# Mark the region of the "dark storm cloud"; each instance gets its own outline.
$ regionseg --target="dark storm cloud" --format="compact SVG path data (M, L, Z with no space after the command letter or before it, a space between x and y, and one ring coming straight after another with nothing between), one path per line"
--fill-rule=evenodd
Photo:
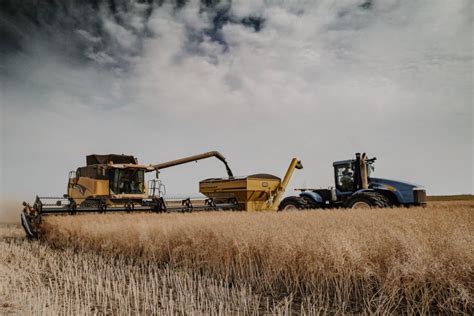
M43 45L52 50L59 51L63 55L82 61L88 60L103 64L123 67L127 65L128 58L141 52L143 39L147 36L146 22L152 11L152 6L145 3L125 1L75 1L71 0L61 1L22 1L19 5L18 1L7 1L2 2L1 17L3 32L6 36L4 54L13 54L21 52L29 52L38 45Z
M19 2L14 0L5 0L0 5L0 53L5 56L30 51L32 44L38 43L69 57L83 62L87 60L105 66L111 66L121 68L127 68L130 58L142 52L144 39L152 37L154 33L148 27L148 21L154 10L159 10L161 6L170 5L177 12L185 7L186 1L160 1L96 0L92 1L62 0L38 1L28 0ZM189 47L197 48L206 37L225 46L226 42L221 33L222 27L227 24L240 24L258 31L263 27L264 19L258 16L235 17L231 13L231 2L207 1L203 0L200 4L200 15L206 15L211 23L205 28L197 30L191 26L187 28Z

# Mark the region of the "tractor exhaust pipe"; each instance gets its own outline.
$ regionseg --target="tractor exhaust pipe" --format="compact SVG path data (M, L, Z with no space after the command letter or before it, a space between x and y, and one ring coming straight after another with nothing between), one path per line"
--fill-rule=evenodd
M360 165L361 186L362 189L368 189L368 171L367 158L366 153L363 153L361 158Z
M356 191L362 189L368 189L368 177L367 162L367 158L366 153L360 154L361 153L356 153L355 169L354 180L354 191Z
M354 177L354 183L353 190L354 192L358 190L362 187L361 178L360 161L361 161L360 157L360 153L357 153L355 154L356 158L355 165L354 172L355 170Z

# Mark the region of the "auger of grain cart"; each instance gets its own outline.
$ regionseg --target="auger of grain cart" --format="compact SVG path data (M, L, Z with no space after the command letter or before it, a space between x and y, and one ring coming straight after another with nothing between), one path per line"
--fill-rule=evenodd
M21 223L28 237L35 238L39 236L42 216L49 215L85 213L126 212L144 211L161 212L186 212L202 210L277 210L280 199L288 183L295 168L302 168L301 162L294 158L291 162L283 181L274 175L260 174L244 177L235 177L224 156L215 150L205 153L191 156L158 164L139 164L137 159L133 156L112 154L102 155L93 154L86 157L86 166L78 168L68 174L67 193L62 197L37 197L32 205L23 201L23 210L21 214ZM202 199L165 199L165 193L164 186L159 178L160 171L172 167L212 157L215 157L225 165L227 177L204 180L200 182L200 192L208 198ZM156 178L145 182L145 173L156 172Z

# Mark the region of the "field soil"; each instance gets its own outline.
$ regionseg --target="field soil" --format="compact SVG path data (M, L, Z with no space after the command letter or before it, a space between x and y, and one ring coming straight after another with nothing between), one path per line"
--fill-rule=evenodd
M217 212L181 214L108 214L44 217L43 234L41 241L28 241L19 227L13 224L0 227L0 313L43 314L137 314L203 313L220 314L321 314L325 313L430 314L473 314L474 290L474 201L431 202L427 208L410 208L307 211L268 213Z

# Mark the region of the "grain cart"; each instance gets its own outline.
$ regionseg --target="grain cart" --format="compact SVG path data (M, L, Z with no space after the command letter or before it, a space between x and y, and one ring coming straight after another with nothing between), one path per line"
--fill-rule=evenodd
M298 196L290 196L282 200L279 206L279 210L334 208L342 207L347 208L361 208L380 207L403 206L422 206L426 204L426 194L425 189L417 185L393 180L372 177L371 173L374 169L375 157L370 159L364 154L356 153L355 159L339 161L333 163L334 170L335 186L327 189L314 189L308 188L294 189L301 192Z
M260 174L244 177L235 177L223 155L216 151L204 153L158 164L139 164L135 156L114 154L100 155L90 155L86 157L86 165L68 173L67 194L61 197L37 197L33 205L23 202L23 210L21 214L21 223L28 237L37 238L40 233L41 219L43 215L63 214L92 213L150 211L155 212L187 212L201 210L277 210L280 199L288 183L295 168L302 168L301 162L294 157L282 182L276 175ZM159 178L160 171L175 166L212 157L218 158L225 166L228 177L207 179L200 182L200 192L207 198L201 199L165 199L165 187ZM151 172L156 172L156 177L146 183L145 174Z

